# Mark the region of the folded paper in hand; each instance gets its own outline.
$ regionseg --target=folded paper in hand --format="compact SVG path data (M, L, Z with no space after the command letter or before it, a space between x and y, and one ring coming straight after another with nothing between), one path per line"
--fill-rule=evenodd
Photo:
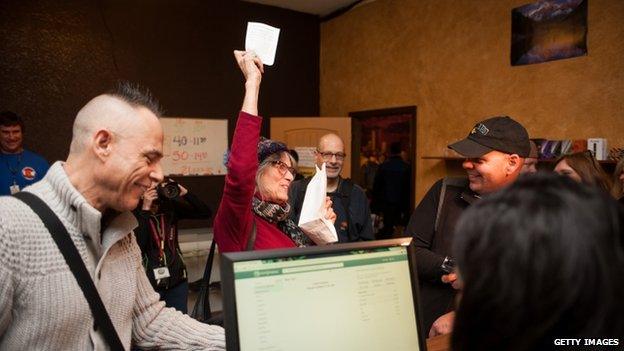
M325 218L325 207L327 183L325 164L323 164L321 170L316 166L316 173L309 182L305 195L298 224L304 233L318 245L324 245L330 243L337 242L338 238L335 228L332 222Z

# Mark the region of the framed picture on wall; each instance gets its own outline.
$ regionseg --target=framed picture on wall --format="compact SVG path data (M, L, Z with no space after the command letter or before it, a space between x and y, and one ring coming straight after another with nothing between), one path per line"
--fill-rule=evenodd
M588 0L543 0L512 9L512 28L511 61L512 66L532 64L587 55L587 16Z

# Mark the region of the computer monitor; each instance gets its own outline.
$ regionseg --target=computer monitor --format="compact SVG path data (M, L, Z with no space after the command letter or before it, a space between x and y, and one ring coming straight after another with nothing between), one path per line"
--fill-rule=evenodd
M374 350L413 351L426 350L418 309L418 286L414 250L410 238L396 239L291 249L251 251L222 254L221 273L227 350L234 351L268 350L361 351Z

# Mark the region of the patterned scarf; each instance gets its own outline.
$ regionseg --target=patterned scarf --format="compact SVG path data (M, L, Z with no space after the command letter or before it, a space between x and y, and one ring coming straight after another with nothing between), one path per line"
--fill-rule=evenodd
M279 229L292 239L295 244L299 247L309 246L313 244L312 240L308 238L296 224L291 219L287 218L290 211L290 205L286 204L284 208L278 204L263 201L253 196L252 206L255 213L264 219L272 223L276 223Z

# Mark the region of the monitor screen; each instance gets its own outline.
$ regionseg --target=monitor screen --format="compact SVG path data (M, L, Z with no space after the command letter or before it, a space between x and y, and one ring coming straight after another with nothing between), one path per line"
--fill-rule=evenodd
M412 247L409 238L283 250L271 250L223 254L222 261L222 278L227 349L244 351L257 350L273 351L282 350L406 350L413 351L424 350L417 315L417 286Z

